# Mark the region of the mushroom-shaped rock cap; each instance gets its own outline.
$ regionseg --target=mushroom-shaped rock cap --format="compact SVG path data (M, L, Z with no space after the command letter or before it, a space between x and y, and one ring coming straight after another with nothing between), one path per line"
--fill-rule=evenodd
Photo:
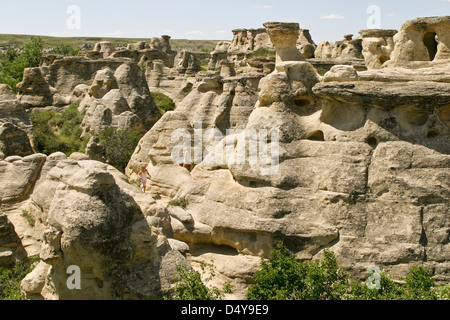
M298 23L273 22L268 22L263 24L267 31L273 43L276 48L288 48L292 47L293 42L295 47L295 45L299 35L300 29Z

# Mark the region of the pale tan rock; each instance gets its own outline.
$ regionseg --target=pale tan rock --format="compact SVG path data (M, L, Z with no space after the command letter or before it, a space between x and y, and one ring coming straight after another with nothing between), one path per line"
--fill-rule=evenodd
M358 74L357 72L353 66L343 65L336 65L331 68L324 76L323 82L339 81L341 82L346 81L357 81L358 79Z
M297 42L299 35L299 25L295 23L266 22L264 25L272 43L273 43L277 51L277 55L276 64L286 61L300 61L305 59L297 48Z
M395 48L391 56L391 61L388 66L402 66L415 68L418 67L428 67L435 62L446 61L450 58L450 39L449 41L450 19L449 15L439 17L417 18L404 23L399 32L394 36Z
M0 101L11 100L16 100L16 96L10 87L6 84L0 84Z
M55 154L50 157L54 162L40 181L39 188L33 195L33 203L39 209L37 212L47 227L43 234L43 243L40 256L44 261L22 282L22 290L26 298L64 299L160 299L163 292L171 287L176 278L176 266L188 263L177 249L173 249L168 242L167 211L156 204L152 198L139 192L136 188L128 184L126 177L113 168L97 161L64 159ZM69 287L67 266L79 267L81 290Z
M94 52L98 52L103 54L103 58L107 58L113 54L116 50L115 51L115 46L112 42L108 41L101 41L103 42L96 43L93 49Z
M6 157L5 161L0 161L0 177L1 181L0 185L1 195L0 202L4 203L12 201L16 201L24 198L31 190L35 181L38 177L41 168L45 162L46 156L41 154L36 154L21 158L16 161L8 162Z
M365 59L366 65L369 70L374 69L380 69L384 63L390 60L391 54L394 49L394 42L393 37L399 31L395 30L375 29L369 29L367 30L361 30L360 34L362 38L362 43L363 49L362 53Z

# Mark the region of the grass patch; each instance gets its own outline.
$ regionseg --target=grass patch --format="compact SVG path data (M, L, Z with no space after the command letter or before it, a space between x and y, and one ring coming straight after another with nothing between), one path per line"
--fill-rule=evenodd
M184 209L188 206L188 200L185 198L184 197L180 198L174 199L169 202L168 207L171 206L176 206L180 207Z
M176 109L176 107L175 103L171 98L164 94L156 92L152 92L151 95L157 106L161 115L169 111L172 111Z
M247 59L249 59L257 57L262 57L266 58L271 57L276 57L276 51L267 49L265 48L260 48L247 55L246 56Z
M29 213L30 212L26 210L22 210L22 212L21 216L25 218L30 226L33 227L35 226L35 220L33 216Z
M84 115L78 111L79 102L69 105L61 114L51 110L40 112L32 112L30 116L34 129L32 141L36 152L42 153L48 155L59 151L64 153L68 156L75 152L80 152L84 153L89 137L80 138L82 133L81 125Z

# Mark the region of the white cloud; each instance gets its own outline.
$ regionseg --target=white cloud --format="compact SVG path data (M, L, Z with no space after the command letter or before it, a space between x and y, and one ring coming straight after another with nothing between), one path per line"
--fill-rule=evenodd
M275 6L269 5L264 5L262 6L258 5L254 7L257 9L271 9Z
M392 17L396 15L395 13L387 13L386 16L388 17ZM449 1L450 1L450 0L449 0Z
M450 0L441 0L444 2L450 2Z
M320 16L320 19L322 19L337 20L335 19L340 20L345 19L345 16L342 16L337 14L331 13L333 14L324 15L324 14Z

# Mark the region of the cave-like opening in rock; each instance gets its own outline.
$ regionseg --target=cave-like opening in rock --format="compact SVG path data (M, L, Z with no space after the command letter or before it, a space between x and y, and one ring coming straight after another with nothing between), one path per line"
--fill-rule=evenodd
M325 141L324 134L321 130L318 130L309 135L307 139L309 140L316 141Z
M438 44L436 40L436 33L434 32L426 32L424 36L423 41L428 51L430 59L430 61L433 61L437 53L437 50Z

